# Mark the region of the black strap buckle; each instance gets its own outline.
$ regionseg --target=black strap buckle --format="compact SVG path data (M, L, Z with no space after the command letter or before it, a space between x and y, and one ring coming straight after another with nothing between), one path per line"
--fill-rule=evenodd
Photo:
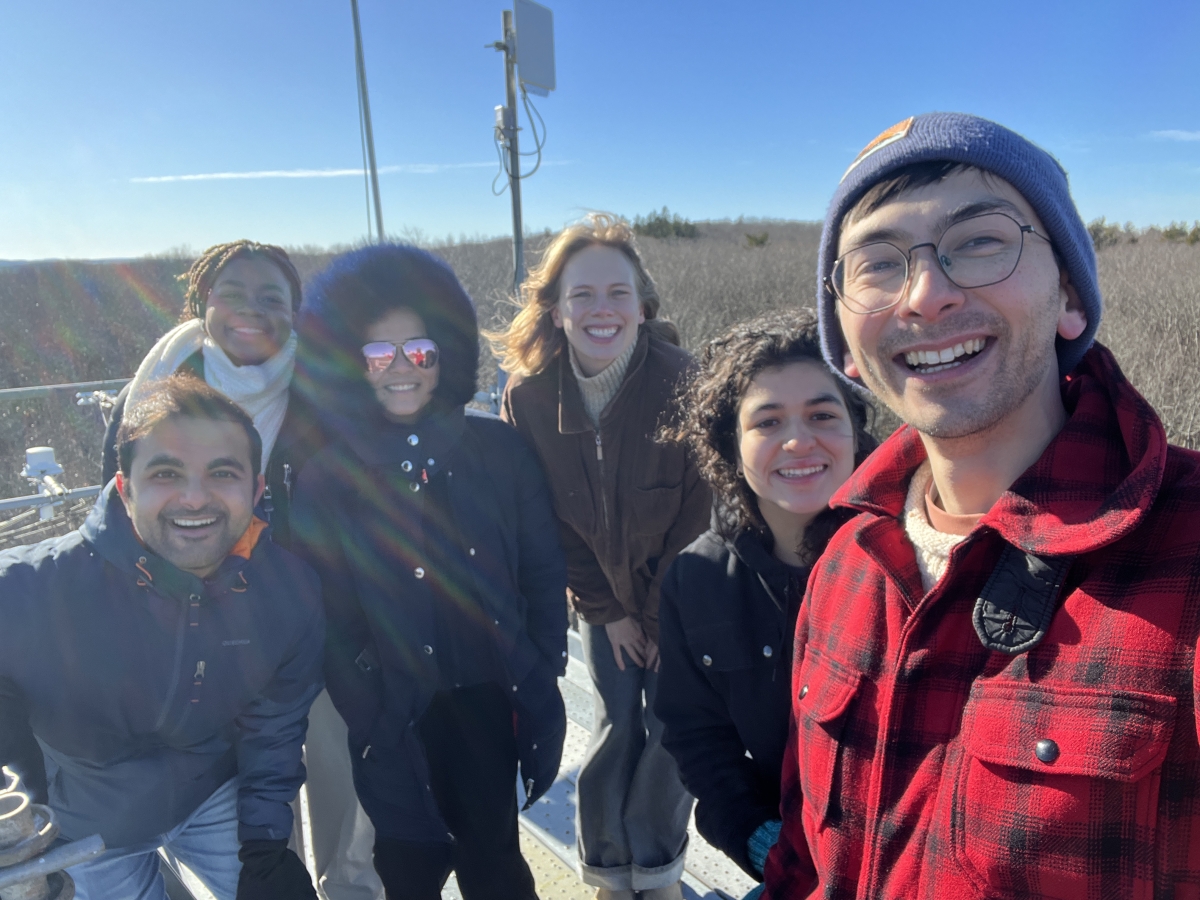
M1058 605L1060 591L1075 557L1044 557L1024 552L1007 544L975 604L972 619L976 632L985 648L1013 655L1025 652L1036 646L1044 637Z

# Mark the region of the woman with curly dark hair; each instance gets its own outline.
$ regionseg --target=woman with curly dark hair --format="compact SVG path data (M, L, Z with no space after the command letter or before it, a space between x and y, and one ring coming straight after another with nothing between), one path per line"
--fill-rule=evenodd
M515 429L492 416L464 409L475 393L479 346L475 307L448 265L425 251L407 245L376 245L337 257L314 282L299 327L296 382L332 438L299 475L292 514L297 548L321 576L327 623L325 674L329 693L346 723L355 790L374 827L374 864L390 900L436 900L452 868L465 899L535 900L534 880L520 853L516 779L518 764L528 807L556 778L567 724L556 678L566 670L566 569L547 485L536 457Z
M701 834L757 880L779 830L780 774L788 730L792 634L809 569L837 528L849 518L844 511L829 509L829 499L876 444L867 429L871 408L849 385L835 376L822 359L815 313L775 313L738 325L706 346L700 372L682 396L677 420L665 436L689 446L716 498L715 526L678 555L663 584L660 617L662 667L656 712L665 725L664 744L677 760L684 784L697 799L696 822Z

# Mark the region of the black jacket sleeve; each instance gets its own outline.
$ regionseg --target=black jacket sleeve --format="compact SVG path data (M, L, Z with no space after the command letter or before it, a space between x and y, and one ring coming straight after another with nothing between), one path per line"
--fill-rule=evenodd
M748 858L747 839L763 822L780 817L778 808L767 802L759 784L761 778L738 732L725 701L694 661L680 615L680 605L687 602L689 586L686 571L688 559L685 554L670 568L663 583L659 615L661 665L655 713L664 724L663 744L676 760L684 784L697 800L695 815L698 831L713 845L726 854L753 878L761 878Z
M567 633L568 625L566 599L567 575L565 558L558 538L559 530L547 483L539 462L522 440L518 440L519 449L516 453L518 513L519 517L518 552L518 587L526 603L526 631L556 676L564 675L567 663Z
M8 766L21 778L23 790L37 803L47 803L47 787L43 756L29 722L29 709L21 690L11 679L0 677L0 766Z
M379 658L374 649L368 622L359 602L350 566L344 555L337 527L337 516L330 500L332 476L318 454L300 473L293 496L291 511L292 549L312 566L319 576L326 617L325 680L331 699L347 724L351 743L358 748L366 745L372 727L383 705L383 692Z

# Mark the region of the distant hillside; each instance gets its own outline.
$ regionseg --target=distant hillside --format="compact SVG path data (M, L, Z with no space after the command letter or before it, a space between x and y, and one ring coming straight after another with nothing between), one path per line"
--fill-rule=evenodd
M56 261L0 264L0 388L129 376L154 341L178 320L183 290L177 279L191 260L157 258L114 262ZM1113 347L1130 377L1162 413L1173 441L1196 447L1200 439L1200 246L1148 236L1103 247L1098 258L1107 311L1100 338ZM663 313L679 325L686 347L694 349L730 324L772 307L813 304L819 224L814 223L744 220L698 223L697 238L641 238L640 247L663 298ZM99 474L100 429L95 408L76 408L70 397L0 405L0 497L29 493L18 473L26 446L54 445L70 485L94 484ZM511 244L506 239L431 247L452 265L479 306L481 324L495 326L511 316ZM294 257L306 279L325 265L330 254L305 251ZM528 258L534 262L548 238L536 234L527 240ZM494 365L485 351L480 380L485 385L494 382Z

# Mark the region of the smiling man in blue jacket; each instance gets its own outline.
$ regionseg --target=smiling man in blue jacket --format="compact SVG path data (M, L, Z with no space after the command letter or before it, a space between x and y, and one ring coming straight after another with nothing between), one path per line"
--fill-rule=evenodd
M320 689L324 626L317 578L308 566L273 543L253 510L263 490L260 437L241 408L199 380L173 376L127 412L117 440L120 470L78 532L0 554L0 763L15 764L35 793L47 795L68 840L99 832L109 849L101 858L71 869L81 900L162 900L166 897L156 851L163 846L199 876L220 900L291 900L316 897L308 873L286 844L293 825L289 805L305 777L301 755L310 704Z

